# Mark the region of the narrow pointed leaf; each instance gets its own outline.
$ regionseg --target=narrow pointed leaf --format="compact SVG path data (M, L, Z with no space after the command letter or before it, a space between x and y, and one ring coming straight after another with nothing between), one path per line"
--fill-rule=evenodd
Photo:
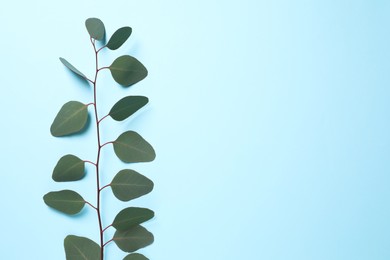
M112 224L112 226L118 230L126 230L134 226L142 223L154 217L154 213L153 211L146 208L131 207L127 207L129 208L124 209L118 213L114 220Z
M121 134L113 143L114 151L118 158L125 162L129 163L142 162L149 162L154 160L156 155L154 150L152 146L144 139L137 133L133 131L128 131Z
M148 258L141 254L137 253L132 253L134 254L130 254L126 256L123 260L149 260Z
M116 198L122 201L128 201L137 198L146 194L152 191L154 185L152 181L146 177L133 170L126 169L120 171L113 179L110 186Z
M64 246L66 257L67 260L96 260L100 259L101 255L100 254L100 246L95 242L87 238L72 235L68 235L64 240Z
M132 32L132 29L129 27L123 27L119 29L111 36L111 37L106 46L110 49L113 50L115 50L122 46L125 41L129 38Z
M47 193L43 198L45 203L50 207L51 207L66 214L73 215L79 213L83 208L85 204L85 202L83 198L77 193L73 191L69 190L61 190L63 191L51 192Z
M141 248L143 248L153 243L154 239L153 234L151 233L143 227L139 225L137 225L128 230L124 231L117 230L114 235L113 239L114 241L120 249L126 252L133 252Z
M85 175L85 162L76 156L68 154L68 155L63 156L58 162L53 171L52 177L54 181L59 182L76 181L82 179Z
M143 96L127 96L118 101L112 108L109 113L109 114L113 119L117 121L121 121L129 117L140 109L148 103L148 98Z
M148 73L146 69L143 64L133 57L128 55L124 55L119 57L113 62L109 68L111 72L113 79L118 83L123 86L130 86L140 81L146 77Z
M71 64L65 59L61 57L59 58L60 60L63 64L64 65L70 70L77 75L81 77L86 80L87 78L86 76Z
M87 30L90 36L91 37L99 41L103 40L105 35L105 27L103 23L100 19L96 18L88 18L85 23Z
M82 130L86 125L88 117L88 113L87 106L81 102L75 101L70 101L65 104L62 107L55 118L51 126L50 130L52 135L56 137L64 136L76 133Z

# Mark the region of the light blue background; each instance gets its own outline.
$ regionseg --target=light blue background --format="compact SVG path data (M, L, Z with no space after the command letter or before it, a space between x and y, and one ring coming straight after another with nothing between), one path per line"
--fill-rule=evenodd
M52 138L48 128L62 104L70 100L91 101L91 90L71 75L58 60L60 56L66 58L88 75L93 74L93 54L84 25L85 18L98 17L105 22L108 36L125 24L133 27L133 35L125 46L114 52L103 51L102 64L108 65L117 55L130 54L141 60L149 70L149 77L129 90L115 85L106 71L99 80L100 110L102 115L120 98L126 95L147 95L151 103L132 120L121 123L108 119L103 125L103 140L110 141L129 128L140 132L155 148L158 154L156 162L129 166L121 163L108 147L103 154L104 183L108 183L119 169L131 167L150 177L155 183L155 190L149 195L130 203L123 203L113 199L110 190L104 191L105 223L109 223L119 210L130 205L149 207L156 212L156 218L144 225L155 234L155 244L140 251L153 260L221 260L246 259L263 260L390 260L390 176L390 120L390 2L386 0L346 0L308 1L268 0L190 1L169 0L57 1L39 0L34 1L8 1L0 8L1 40L0 50L1 172L0 259L64 259L62 240L68 233L98 239L96 216L89 207L78 216L69 218L50 209L43 203L42 196L49 191L70 188L78 191L86 198L94 202L94 170L89 165L86 179L78 183L54 183L51 179L52 168L63 154L72 153L86 159L95 159L95 133L92 127L82 137ZM120 259L125 255L112 244L107 247L108 259Z

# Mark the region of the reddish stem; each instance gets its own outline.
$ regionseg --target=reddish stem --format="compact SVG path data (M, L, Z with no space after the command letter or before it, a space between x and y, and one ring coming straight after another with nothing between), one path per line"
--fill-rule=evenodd
M113 239L110 239L110 240L103 244L102 248L108 244L109 243L113 241Z
M110 116L108 113L107 115L101 118L98 122L99 123L103 120L109 116Z
M90 203L91 202L85 201L84 202L96 210L98 209Z
M112 224L110 224L110 225L103 229L103 232L107 230L108 228L112 227Z
M97 138L98 149L97 153L96 166L96 172L97 194L97 207L96 205L100 234L100 240L101 260L105 259L104 258L104 243L103 230L101 214L100 199L100 193L101 191L100 186L99 167L101 148L102 148L100 140L100 132L98 115L97 106L97 90L96 83L99 70L98 65L98 52L96 49L95 41L91 39L91 40L95 53L95 59L96 67L95 78L93 82L94 104L95 120L96 124Z
M100 148L104 147L104 146L109 144L114 143L114 141L110 141L108 142L107 142L101 145Z
M85 163L89 163L95 166L98 166L93 162L88 160L84 160Z
M112 185L110 184L112 183L108 184L100 188L100 192L101 191L106 188Z

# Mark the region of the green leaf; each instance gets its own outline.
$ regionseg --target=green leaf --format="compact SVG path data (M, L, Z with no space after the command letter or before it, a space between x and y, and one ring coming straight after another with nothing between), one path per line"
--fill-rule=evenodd
M128 230L124 231L117 230L114 235L113 239L114 241L120 249L126 252L133 252L139 249L147 246L153 243L154 239L153 234L151 233L143 227L139 225L137 225Z
M50 207L51 207L66 214L73 215L79 213L83 208L85 204L85 202L83 198L77 193L73 191L69 190L61 190L63 191L51 192L47 193L43 198L45 203Z
M148 98L143 96L127 96L118 101L112 108L109 113L109 114L113 119L117 121L121 121L129 117L140 109L148 103Z
M86 80L87 78L86 76L71 64L65 59L61 57L59 58L60 60L63 64L64 65L70 70L79 76Z
M68 155L63 156L58 162L53 171L52 177L54 181L59 182L76 181L82 179L85 175L85 162L79 158L73 155L68 154Z
M149 260L148 258L141 254L137 253L132 253L134 254L130 254L126 256L123 260Z
M85 23L87 30L91 38L95 39L99 41L103 40L105 35L105 27L103 23L100 19L96 18L88 18Z
M119 29L111 36L111 37L106 46L108 48L112 50L115 50L122 46L130 36L132 32L132 28L128 27L123 27Z
M123 86L130 86L140 81L146 77L148 73L147 70L142 63L140 63L137 59L133 57L128 55L124 55L119 57L113 62L109 68L111 72L113 79L118 83Z
M152 146L146 141L137 133L133 131L128 131L121 134L113 143L114 151L118 158L125 162L129 163L142 162L149 162L154 160L156 155L154 150Z
M65 104L62 107L55 118L51 126L50 130L52 135L56 137L64 136L76 133L82 130L86 125L88 117L88 113L87 106L81 102L75 101L70 101Z
M101 256L100 251L100 246L95 242L87 238L72 235L68 235L64 240L64 246L67 260L96 260L100 259Z
M126 230L134 226L142 223L154 217L154 213L153 211L146 208L131 207L127 207L129 208L124 209L118 213L114 220L112 224L112 226L118 230Z
M133 170L125 169L118 172L111 182L110 186L116 198L122 201L128 201L137 198L146 194L152 191L154 185L152 181L146 177Z

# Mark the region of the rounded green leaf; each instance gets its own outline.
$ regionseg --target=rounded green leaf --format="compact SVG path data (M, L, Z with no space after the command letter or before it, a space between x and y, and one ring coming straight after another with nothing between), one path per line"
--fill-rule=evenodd
M69 260L97 260L101 258L100 251L100 246L95 242L87 238L72 235L68 235L64 240L64 247L66 255L66 259Z
M128 55L124 55L119 57L113 62L109 68L111 72L113 79L118 83L123 86L130 86L140 81L146 77L148 73L146 69L143 64L133 57Z
M59 182L76 181L82 179L85 175L85 162L79 158L73 155L68 154L68 155L63 156L58 162L53 171L52 177L54 181Z
M82 130L86 125L88 117L88 113L87 106L81 102L75 101L70 101L65 104L62 107L55 118L51 126L50 130L52 135L56 137L64 136L76 133Z
M69 190L61 190L63 191L51 192L47 193L43 198L45 203L50 207L51 207L66 214L73 215L79 213L83 208L85 204L85 202L83 198L77 193L73 191Z
M152 146L137 133L133 131L128 131L121 134L113 143L114 151L118 158L125 162L129 163L142 162L149 162L154 160L156 155L154 150Z
M141 254L137 253L132 253L134 254L130 254L126 256L123 260L149 260L148 258Z
M128 27L123 27L119 29L111 36L111 37L106 46L108 48L112 50L115 50L122 46L125 41L129 38L132 32L132 28Z
M117 121L121 121L129 117L140 109L148 103L148 98L143 96L127 96L118 101L112 108L109 113L109 114L113 119Z
M87 30L91 38L95 39L99 41L103 40L105 35L105 27L103 23L100 19L96 18L88 18L85 23Z
M118 230L126 230L134 226L142 223L154 217L154 213L153 211L146 208L131 207L127 207L129 208L124 209L118 213L114 220L112 224L112 226Z
M120 249L126 252L133 252L141 248L143 248L153 243L154 239L153 234L151 233L143 227L139 225L137 225L128 230L124 231L117 230L114 235L113 239L114 241Z
M115 197L122 201L128 201L137 198L146 194L152 191L154 185L152 181L146 177L133 170L126 169L119 171L113 179L110 185L111 188Z
M83 79L87 79L87 77L81 72L71 64L65 59L61 57L59 58L60 60L63 64L64 65L70 70L77 75L83 78Z

